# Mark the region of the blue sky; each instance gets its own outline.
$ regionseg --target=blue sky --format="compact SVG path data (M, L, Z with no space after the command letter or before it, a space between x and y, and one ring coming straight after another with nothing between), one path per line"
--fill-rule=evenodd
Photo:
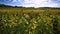
M6 4L14 6L18 6L29 7L60 7L60 0L0 0L0 4Z

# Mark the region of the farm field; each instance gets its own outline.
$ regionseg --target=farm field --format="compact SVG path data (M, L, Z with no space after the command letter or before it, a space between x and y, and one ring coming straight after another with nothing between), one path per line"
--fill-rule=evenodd
M8 8L4 7L6 8L0 8L0 34L59 34L60 32L60 9L56 8L14 8L6 7Z

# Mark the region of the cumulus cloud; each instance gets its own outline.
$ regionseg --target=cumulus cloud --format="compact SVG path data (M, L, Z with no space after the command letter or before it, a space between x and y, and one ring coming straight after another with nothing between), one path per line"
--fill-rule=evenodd
M12 1L7 4L11 3L10 4L10 5L14 5L26 7L60 7L60 0L6 0L8 1ZM3 0L1 0L1 1L2 1Z
M17 0L13 0L12 2L17 2Z
M19 2L21 0L0 0L2 2L9 2L10 1L15 2Z
M21 0L14 0L11 2L19 2Z
M26 7L58 7L58 3L55 3L55 1L58 2L59 0L58 1L56 0L51 1L53 0L24 0L23 6Z

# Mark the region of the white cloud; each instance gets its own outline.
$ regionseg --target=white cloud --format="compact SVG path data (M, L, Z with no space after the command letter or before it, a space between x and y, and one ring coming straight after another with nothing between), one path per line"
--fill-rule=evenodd
M22 0L17 0L20 1Z
M27 7L58 7L58 4L51 0L24 0L24 2L22 6ZM56 1L57 1L58 0L56 0Z
M17 2L17 0L13 0L12 2Z
M14 0L11 2L19 2L21 0Z
M60 7L60 0L8 0L13 2L9 5L14 5L26 7ZM7 4L9 4L8 2ZM7 0L5 0L5 1L6 1Z

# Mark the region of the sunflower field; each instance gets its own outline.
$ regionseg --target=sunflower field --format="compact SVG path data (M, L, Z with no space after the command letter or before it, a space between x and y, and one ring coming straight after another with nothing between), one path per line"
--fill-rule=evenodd
M43 14L37 13L39 14L32 12L28 13L20 12L14 13L16 14L5 12L0 12L0 34L58 34L60 31L60 16L59 12L56 14L50 12L42 13Z

